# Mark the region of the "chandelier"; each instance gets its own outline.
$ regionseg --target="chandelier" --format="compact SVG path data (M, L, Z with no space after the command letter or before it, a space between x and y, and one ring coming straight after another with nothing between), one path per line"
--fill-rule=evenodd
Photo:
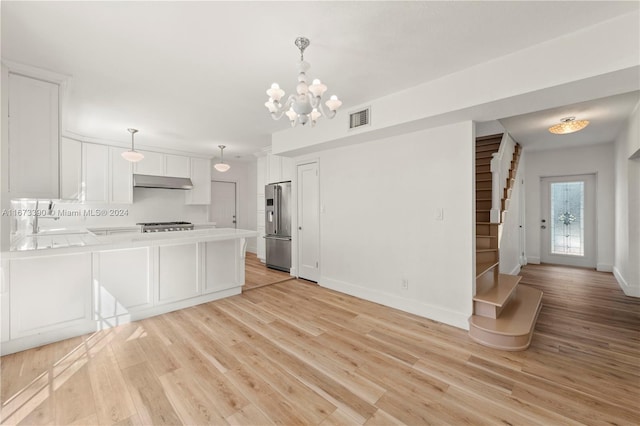
M579 131L585 128L589 124L589 120L578 120L574 117L567 117L561 119L559 124L553 126L548 129L550 133L557 134L567 134Z
M324 103L330 112L325 111L321 101L323 93L327 91L327 86L318 79L314 79L311 85L308 86L306 72L310 69L310 64L304 60L304 50L309 46L310 42L306 37L299 37L295 39L295 44L300 51L300 60L298 64L299 69L298 82L296 89L297 94L291 94L283 105L280 101L285 96L285 92L281 89L277 83L273 83L270 89L266 91L269 98L265 105L271 114L273 120L279 120L283 115L287 115L293 128L298 123L304 125L311 121L311 126L315 126L318 119L322 116L332 119L336 114L337 109L343 104L334 94Z

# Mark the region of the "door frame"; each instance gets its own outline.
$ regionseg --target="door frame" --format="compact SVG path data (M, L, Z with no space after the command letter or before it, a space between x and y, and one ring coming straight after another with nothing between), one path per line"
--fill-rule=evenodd
M211 179L211 187L213 187L213 183L234 183L234 193L235 193L234 197L235 219L236 223L235 229L238 229L239 215L239 211L238 188L238 184L237 180L229 180ZM212 220L211 215L211 207L213 202L212 198L208 206L209 208L208 216L209 220ZM216 227L218 226L216 223Z
M593 216L591 223L585 223L585 254L581 257L571 255L555 254L551 255L549 247L544 244L550 244L550 240L541 234L540 237L540 263L546 263L591 268L596 269L598 262L598 240L597 236L598 232L598 215L597 208L598 196L597 192L598 178L597 173L581 173L577 174L546 176L540 176L540 206L541 220L549 217L549 212L545 211L545 207L550 209L551 205L551 199L550 184L554 182L562 182L581 181L585 182L584 200L585 206L585 210L590 209ZM587 226L591 226L591 235L587 236ZM556 257L555 261L547 256L551 256ZM591 247L587 244L590 242ZM558 261L560 258L563 262ZM549 221L546 225L550 225Z
M322 250L321 243L322 215L323 211L321 191L321 163L319 158L315 157L296 162L294 177L292 181L292 194L295 194L295 214L292 218L292 229L296 231L292 233L292 256L296 256L292 260L292 265L291 274L299 278L300 265L299 246L299 240L298 217L300 213L300 205L298 197L298 167L310 164L316 164L318 172L318 240L317 244L318 250L318 284L322 275Z

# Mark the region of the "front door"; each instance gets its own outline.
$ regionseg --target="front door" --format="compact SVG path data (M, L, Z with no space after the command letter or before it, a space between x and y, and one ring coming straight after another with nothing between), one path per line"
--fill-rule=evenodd
M550 177L541 179L541 202L542 210L540 227L541 231L541 261L547 263L596 268L596 209L595 190L596 178L594 174L589 175Z
M211 222L215 222L217 228L237 228L236 211L236 182L211 181L211 194L210 217Z

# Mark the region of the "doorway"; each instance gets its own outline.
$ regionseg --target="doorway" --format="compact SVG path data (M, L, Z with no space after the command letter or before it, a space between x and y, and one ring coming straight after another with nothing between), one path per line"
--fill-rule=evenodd
M217 228L237 228L236 207L236 182L212 181L211 188L210 221L215 222Z
M541 262L546 263L596 268L596 205L595 192L596 178L594 174L584 175L549 177L541 178Z
M320 277L319 268L320 245L319 238L319 183L318 162L297 165L297 216L298 276L301 278L311 281L318 282Z

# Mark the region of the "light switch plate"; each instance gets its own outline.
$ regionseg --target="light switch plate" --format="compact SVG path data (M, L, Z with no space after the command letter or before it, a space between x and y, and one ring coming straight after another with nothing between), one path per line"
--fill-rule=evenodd
M436 208L435 213L435 220L439 221L443 221L444 219L444 209L442 208Z

